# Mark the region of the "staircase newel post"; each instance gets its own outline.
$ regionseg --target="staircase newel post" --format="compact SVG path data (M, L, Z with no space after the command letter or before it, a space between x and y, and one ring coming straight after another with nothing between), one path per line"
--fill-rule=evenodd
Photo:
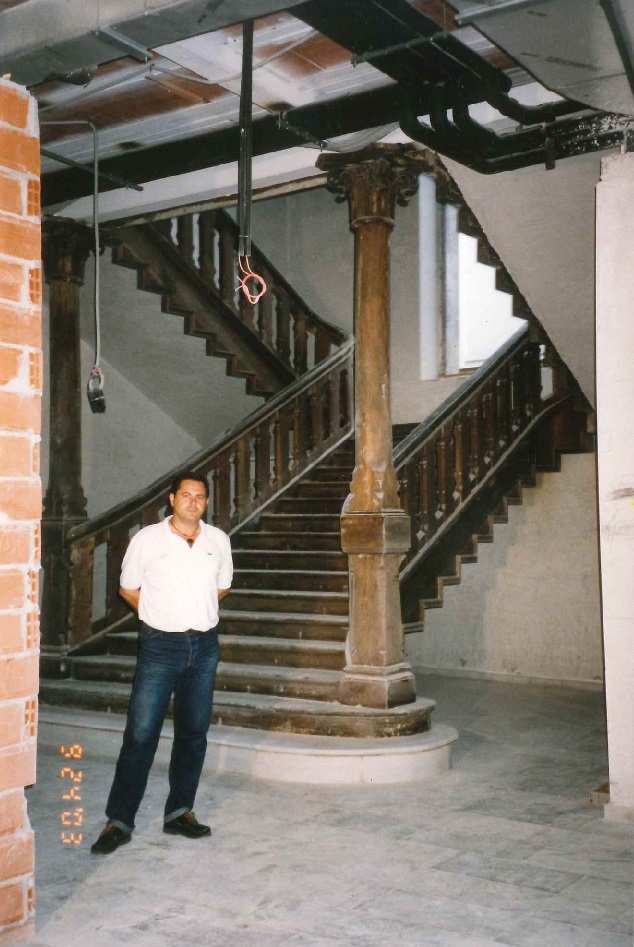
M349 554L350 610L345 669L340 688L341 703L377 708L387 708L410 703L416 700L415 678L405 658L400 602L399 564L410 545L410 522L399 501L397 480L392 460L392 429L390 402L389 327L389 243L397 202L403 206L417 191L419 175L429 162L409 146L374 145L360 152L346 155L322 155L316 165L328 173L328 188L349 204L350 226L355 238L355 467L349 493L341 515L342 550Z
M86 520L86 499L82 485L81 399L83 394L80 354L80 314L79 293L84 281L86 259L94 248L94 236L91 230L71 220L56 219L43 224L43 259L45 278L50 287L49 317L50 355L50 439L48 484L44 500L42 527L43 594L41 619L42 637L41 659L43 676L56 677L66 674L64 658L69 646L70 563L66 547L67 534L73 527Z

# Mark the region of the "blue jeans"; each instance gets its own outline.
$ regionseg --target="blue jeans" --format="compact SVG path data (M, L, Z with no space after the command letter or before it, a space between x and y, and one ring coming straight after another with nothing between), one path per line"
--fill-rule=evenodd
M214 687L219 655L218 635L215 629L204 632L171 633L155 630L142 623L139 634L139 655L123 741L106 809L107 819L129 833L135 828L135 817L144 794L170 699L174 694L174 735L169 772L169 794L165 807L165 820L169 821L192 809L206 753L207 733L211 720Z

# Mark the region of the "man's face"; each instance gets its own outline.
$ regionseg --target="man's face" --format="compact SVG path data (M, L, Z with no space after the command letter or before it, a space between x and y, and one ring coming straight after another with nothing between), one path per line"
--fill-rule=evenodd
M208 505L208 501L203 483L192 480L183 480L175 494L171 493L169 497L173 512L180 521L194 525L202 518Z

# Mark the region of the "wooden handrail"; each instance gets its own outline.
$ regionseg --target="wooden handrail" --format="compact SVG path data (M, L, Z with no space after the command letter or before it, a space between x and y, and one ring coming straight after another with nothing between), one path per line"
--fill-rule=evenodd
M266 505L305 470L349 435L352 429L352 390L354 342L350 338L341 348L268 402L208 448L191 458L186 467L208 476L210 481L208 519L228 532L232 532ZM71 566L69 588L69 646L73 648L125 619L126 608L117 595L122 559L131 537L138 528L158 521L165 508L169 485L184 465L180 465L129 500L69 532L66 547ZM93 615L95 553L100 549L105 550L106 562L103 614Z
M256 246L252 246L251 267L267 282L268 292L253 306L237 288L240 276L237 255L239 228L229 214L220 209L164 220L157 224L144 225L148 231L169 244L188 267L192 269L205 285L243 324L270 351L297 376L327 358L333 349L341 345L347 337L345 331L321 318L308 306L272 263Z
M463 512L475 499L541 420L573 397L576 387L569 374L562 370L556 375L553 393L542 398L542 369L551 367L551 351L547 344L531 341L534 328L523 327L423 423L413 430L395 449L394 458L402 504L410 516L411 546L401 565L401 579L405 578L416 563L436 545Z

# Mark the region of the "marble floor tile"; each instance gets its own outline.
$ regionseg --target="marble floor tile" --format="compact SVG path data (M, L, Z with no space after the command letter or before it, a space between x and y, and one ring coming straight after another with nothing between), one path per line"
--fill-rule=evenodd
M36 833L37 926L30 947L368 947L631 947L632 835L588 805L587 791L605 780L605 740L601 694L435 677L426 678L419 690L437 701L436 719L456 726L460 732L452 771L419 784L357 787L278 785L234 775L204 776L196 806L199 817L213 826L212 838L191 842L162 834L162 813L167 785L167 763L162 756L155 764L131 844L104 859L90 855L89 846L103 824L103 812L120 737L86 730L84 768L85 840L71 850L60 841L60 758L53 735L42 725L37 784L27 793L29 814Z

